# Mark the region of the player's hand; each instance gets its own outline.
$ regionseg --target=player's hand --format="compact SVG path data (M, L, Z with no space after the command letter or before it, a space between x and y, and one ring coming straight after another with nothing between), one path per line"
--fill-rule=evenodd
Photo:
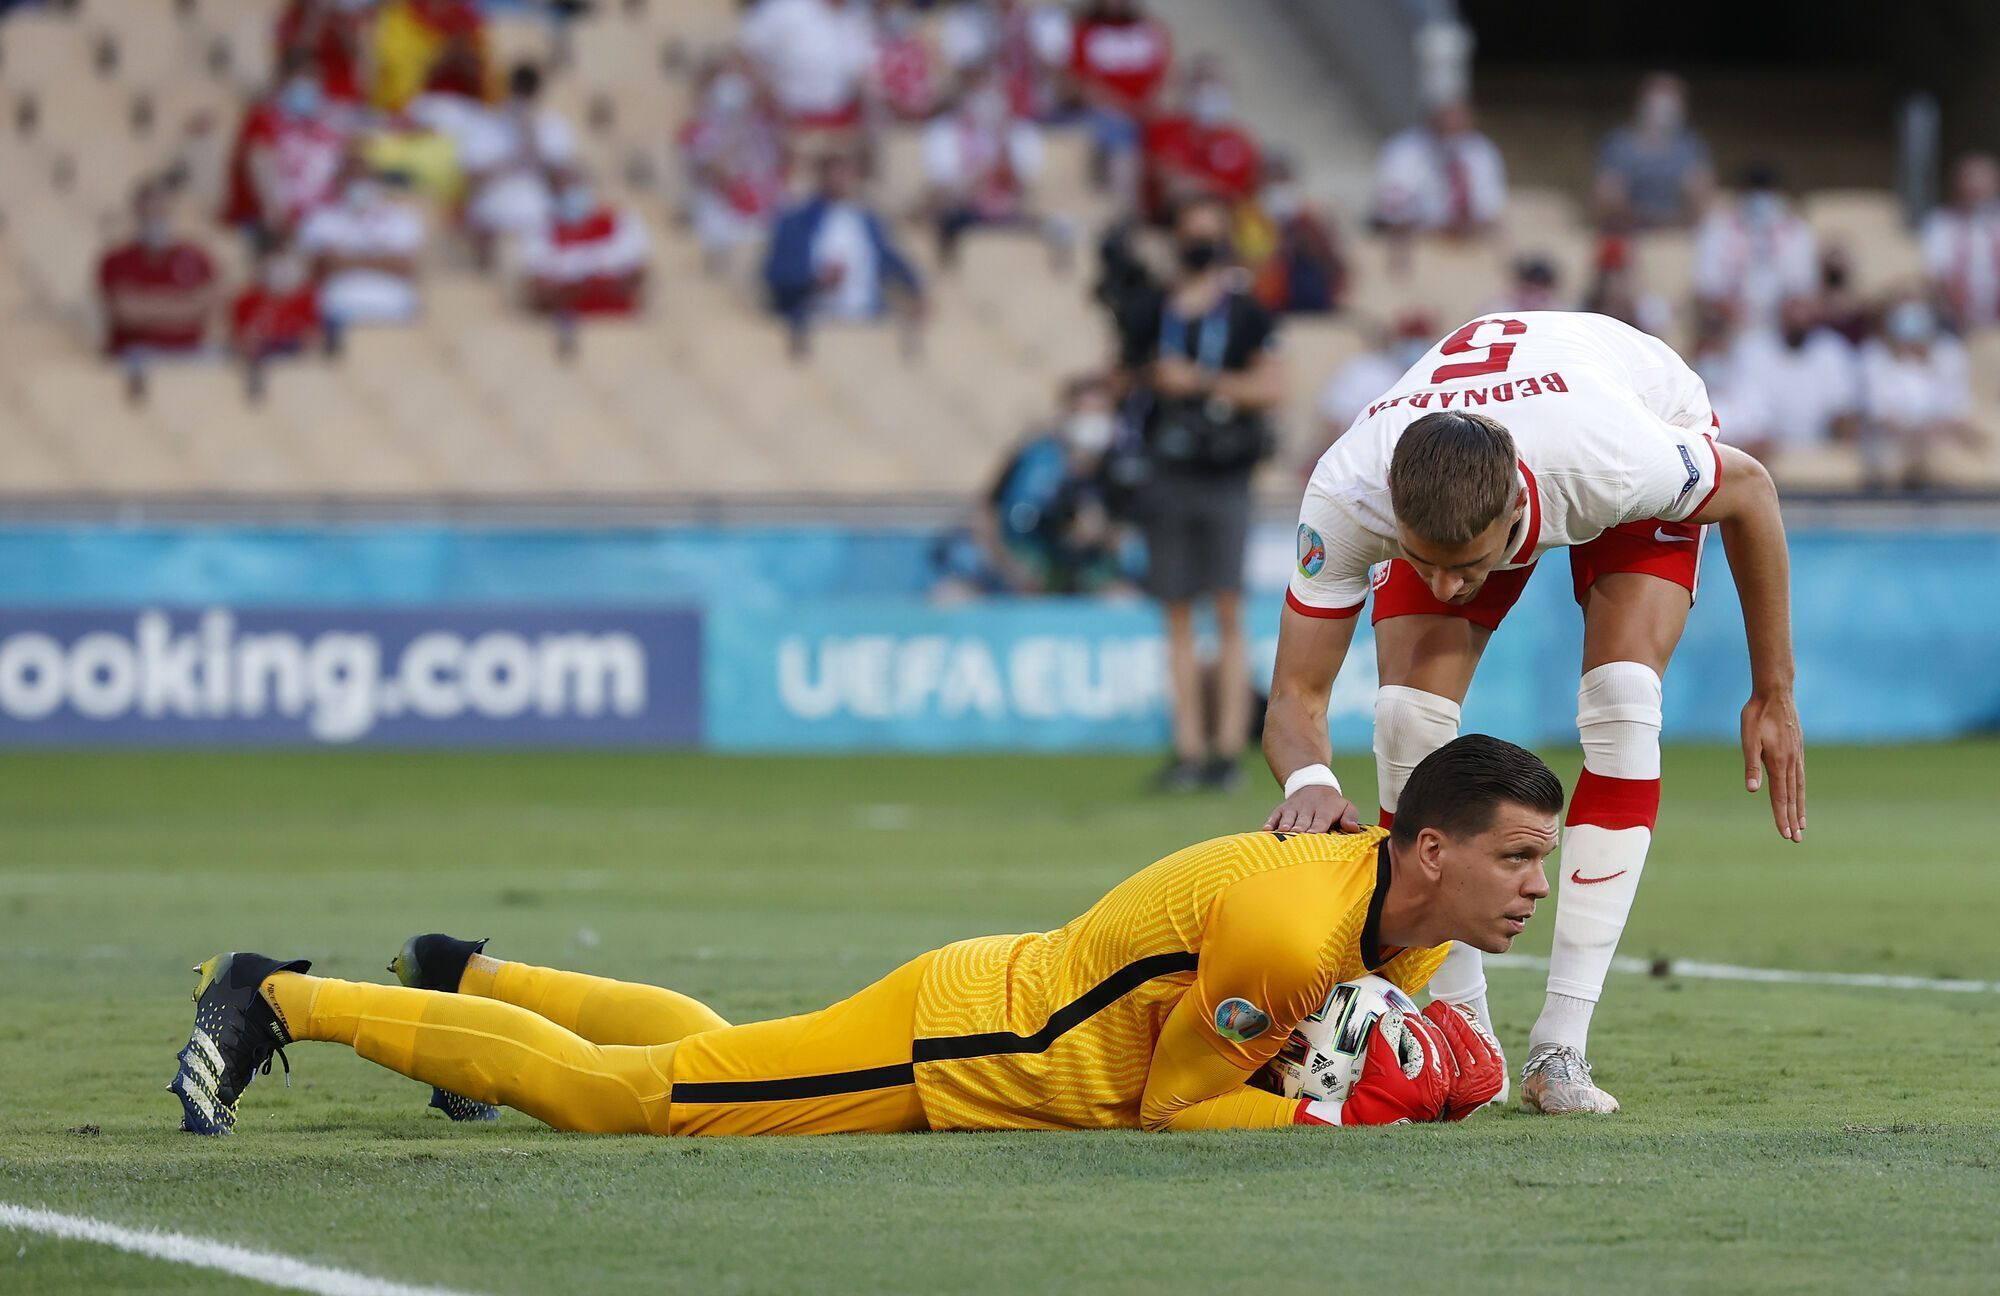
M1339 791L1324 785L1308 785L1284 800L1267 819L1264 830L1288 833L1358 832L1361 826L1352 803Z
M1436 1026L1450 1049L1449 1063L1453 1073L1446 1106L1441 1119L1449 1121L1461 1120L1499 1095L1504 1085L1505 1061L1497 1043L1469 1010L1438 999L1425 1007L1422 1015Z
M1753 695L1741 712L1741 731L1746 790L1755 793L1767 779L1774 821L1781 836L1792 841L1802 841L1806 826L1805 797L1804 742L1795 700L1789 688Z
M1378 1019L1358 1076L1343 1104L1302 1100L1294 1122L1301 1124L1382 1125L1410 1122L1433 1122L1444 1118L1452 1081L1449 1044L1435 1023L1417 1014L1390 1014Z

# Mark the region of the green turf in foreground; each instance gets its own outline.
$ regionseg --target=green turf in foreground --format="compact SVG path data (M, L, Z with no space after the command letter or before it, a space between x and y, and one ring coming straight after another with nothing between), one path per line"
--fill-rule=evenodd
M373 979L405 934L432 926L495 937L497 951L682 987L739 1020L818 1006L924 948L961 935L1054 925L1158 853L1262 819L1266 795L1163 803L1136 794L1146 767L1128 759L723 760L693 757L346 754L0 757L0 1200L215 1236L395 1278L487 1291L1426 1290L1534 1291L1993 1291L2000 1268L2000 1113L1989 1078L2000 1068L2000 998L1614 978L1592 1050L1626 1114L1582 1123L1490 1114L1452 1128L1188 1136L1011 1135L691 1142L558 1136L511 1112L493 1127L457 1128L422 1110L422 1088L327 1046L298 1046L294 1087L259 1079L234 1138L201 1141L173 1132L178 1107L162 1090L188 1022L189 964L222 947L308 955L330 974ZM1780 966L2000 978L1990 792L2000 746L1816 751L1809 845L1783 845L1720 749L1670 753L1667 810L1626 952ZM221 1278L82 1245L0 1233L0 1292L212 1290ZM1516 1060L1540 994L1535 974L1495 971L1495 1007ZM1521 948L1546 949L1546 911Z

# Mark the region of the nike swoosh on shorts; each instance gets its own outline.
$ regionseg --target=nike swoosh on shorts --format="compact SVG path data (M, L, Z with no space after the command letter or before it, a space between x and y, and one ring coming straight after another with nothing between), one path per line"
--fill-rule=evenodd
M1655 537L1658 541L1692 543L1695 537L1675 535L1666 532L1664 528L1656 528Z

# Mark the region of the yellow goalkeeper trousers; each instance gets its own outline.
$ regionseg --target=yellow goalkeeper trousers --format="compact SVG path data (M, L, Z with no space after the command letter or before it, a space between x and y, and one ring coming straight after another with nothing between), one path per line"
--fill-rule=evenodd
M474 956L456 995L280 972L263 989L293 1039L339 1042L390 1070L479 1101L516 1108L556 1128L581 1132L697 1135L892 1132L927 1128L911 1074L916 995L932 955L927 953L863 990L823 1011L734 1027L698 1001L667 989Z

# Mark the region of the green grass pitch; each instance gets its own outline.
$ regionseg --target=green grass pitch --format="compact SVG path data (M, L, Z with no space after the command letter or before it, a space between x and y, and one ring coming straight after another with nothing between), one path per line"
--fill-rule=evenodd
M0 760L0 1201L221 1238L380 1276L484 1292L1092 1291L1993 1292L2000 1276L2000 996L1613 977L1592 1043L1600 1079L1627 1104L1618 1117L1570 1122L1487 1112L1458 1127L1199 1135L1047 1134L698 1141L560 1136L513 1112L491 1126L456 1128L423 1108L424 1089L328 1045L297 1045L290 1089L275 1074L250 1088L233 1138L182 1136L166 1083L190 1019L191 964L222 948L308 956L327 974L373 980L408 933L432 929L494 937L496 953L675 986L742 1020L817 1007L950 938L1058 925L1128 872L1187 842L1261 823L1270 794L1164 801L1139 794L1147 764L1127 758L748 759L692 755L254 754L11 755ZM1671 749L1663 823L1623 953L1778 967L2000 979L2000 870L1994 846L2000 744L1824 749L1811 754L1811 832L1803 849L1780 842L1728 749ZM214 1291L221 1276L0 1228L0 1292ZM1541 991L1537 972L1494 970L1493 1003L1516 1064ZM1547 949L1547 906L1520 948Z

